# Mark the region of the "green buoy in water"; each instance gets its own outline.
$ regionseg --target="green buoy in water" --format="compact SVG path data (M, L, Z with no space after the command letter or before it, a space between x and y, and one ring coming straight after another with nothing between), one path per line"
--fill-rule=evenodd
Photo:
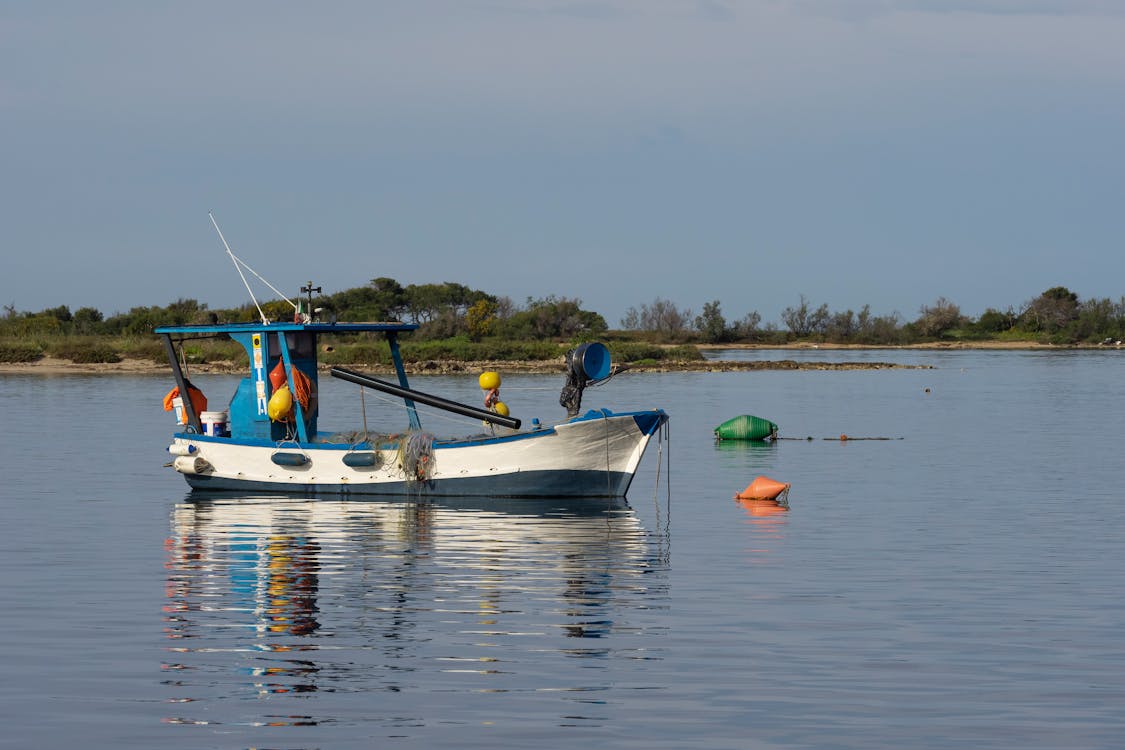
M759 441L776 436L779 426L768 420L750 415L740 415L724 422L714 429L715 437L720 440L750 440Z

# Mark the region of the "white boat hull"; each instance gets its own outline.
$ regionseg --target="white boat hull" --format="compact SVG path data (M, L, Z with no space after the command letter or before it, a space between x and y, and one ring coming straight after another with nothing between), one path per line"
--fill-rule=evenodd
M662 410L629 413L593 412L550 428L454 441L434 441L431 461L421 479L409 476L400 462L397 445L354 448L344 444L318 443L303 446L179 433L169 450L180 457L172 463L194 489L226 491L277 491L343 495L400 495L522 497L624 497L650 439L668 419ZM371 466L353 466L345 458L359 450L373 458ZM299 465L283 465L285 461L304 462Z

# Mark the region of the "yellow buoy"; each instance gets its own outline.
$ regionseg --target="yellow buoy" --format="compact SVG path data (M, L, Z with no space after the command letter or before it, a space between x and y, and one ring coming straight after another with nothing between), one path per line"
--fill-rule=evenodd
M510 415L510 411L508 406L503 402L497 401L492 409L498 414L502 416L506 417Z
M487 391L500 388L501 383L501 378L498 372L492 371L485 371L479 377L480 389Z
M267 407L267 411L269 418L273 421L282 421L287 418L292 408L292 396L287 385L276 390L269 400Z

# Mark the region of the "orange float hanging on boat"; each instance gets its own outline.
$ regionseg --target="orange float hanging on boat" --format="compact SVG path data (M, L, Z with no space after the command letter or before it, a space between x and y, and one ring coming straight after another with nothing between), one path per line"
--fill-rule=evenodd
M182 402L178 386L174 386L165 396L163 400L164 410L168 411L177 410L177 421L182 424L188 424L187 413L182 408ZM197 416L207 410L208 402L202 391L186 380L191 405ZM178 400L181 404L175 404Z
M287 385L287 377L284 366L283 360L279 359L276 366L270 371L269 378L273 391L277 390L283 385Z
M288 378L284 365L284 361L279 359L276 365L270 372L268 376L272 387L273 396L271 396L270 403L274 403L274 397L278 398L276 407L277 417L271 416L274 421L282 421L291 420L294 400L300 403L303 409L309 409L312 401L313 386L310 378L297 367L292 367L293 383L294 387L291 393L288 387ZM283 412L282 405L288 400L287 410ZM285 394L278 395L284 388Z
M746 500L773 500L786 495L791 486L789 483L780 482L764 476L759 476L752 481L743 491L735 495L735 499Z

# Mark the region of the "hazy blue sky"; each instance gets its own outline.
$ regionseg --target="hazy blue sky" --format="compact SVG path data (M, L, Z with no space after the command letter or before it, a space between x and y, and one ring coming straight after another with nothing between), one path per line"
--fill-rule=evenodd
M1019 305L1058 283L1086 298L1125 295L1125 0L437 0L304 3L8 0L0 6L0 303L31 311L61 304L96 307L106 313L190 297L220 308L248 299L207 217L212 209L234 251L287 293L310 279L333 292L388 275L404 284L455 281L521 302L549 295L577 297L616 326L625 311L662 297L696 312L716 298L730 321L756 309L770 322L803 294L813 303L916 318L919 306L944 296L976 316L987 306Z

